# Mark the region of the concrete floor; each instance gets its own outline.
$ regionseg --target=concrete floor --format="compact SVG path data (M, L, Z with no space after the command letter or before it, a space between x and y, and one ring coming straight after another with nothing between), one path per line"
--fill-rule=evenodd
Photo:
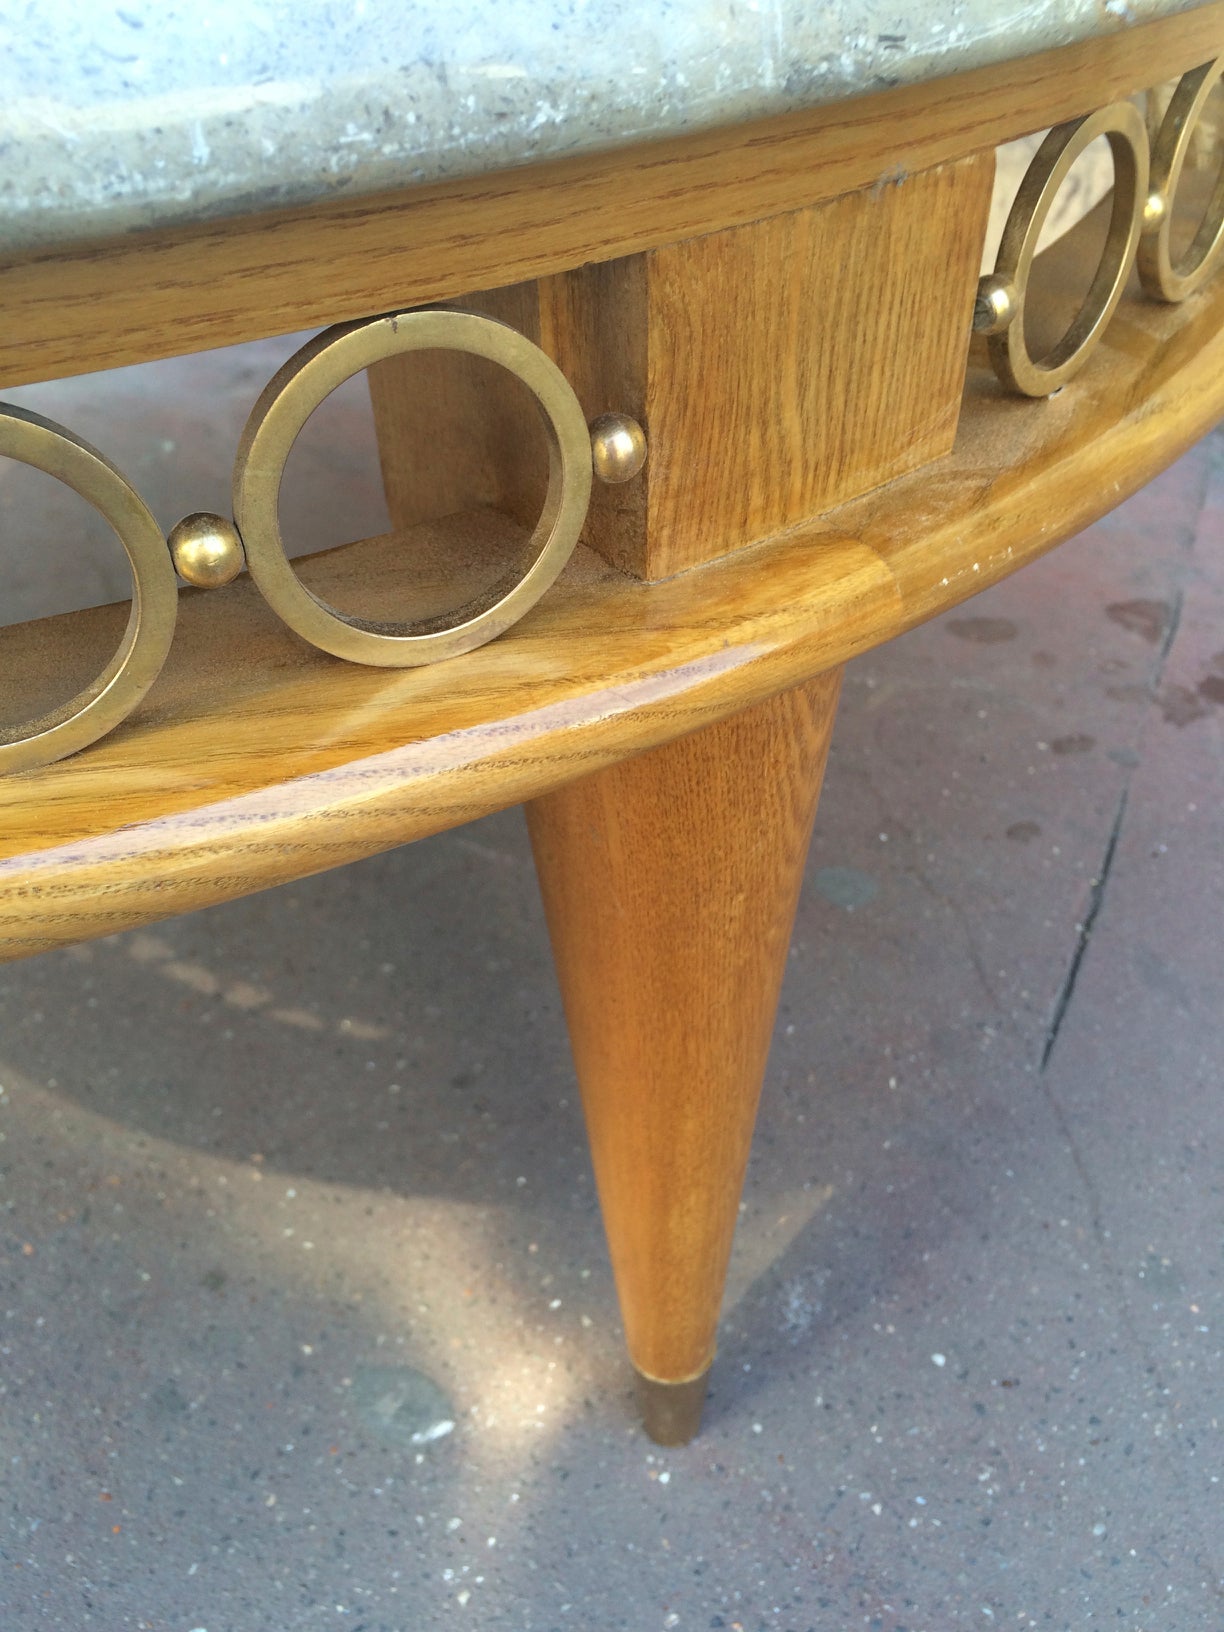
M2 1628L407 1632L455 1625L497 1632L1027 1628L1216 1632L1224 1625L1224 1145L1224 441L1218 433L1113 516L1003 587L856 664L848 677L771 1060L706 1425L691 1448L661 1453L637 1429L567 1047L522 820L516 811L303 884L0 971ZM246 409L287 348L283 342L14 394L97 441L134 479L166 525L187 509L225 506L229 458ZM0 485L14 616L119 590L112 557L84 558L43 484L7 473ZM340 401L293 491L312 545L381 526L364 403Z

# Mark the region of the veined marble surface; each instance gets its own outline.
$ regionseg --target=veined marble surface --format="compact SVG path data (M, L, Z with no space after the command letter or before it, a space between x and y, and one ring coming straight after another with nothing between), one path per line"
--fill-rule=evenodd
M642 139L734 123L948 73L1104 33L1202 2L1197 0L617 0L199 0L0 0L0 253L464 175Z

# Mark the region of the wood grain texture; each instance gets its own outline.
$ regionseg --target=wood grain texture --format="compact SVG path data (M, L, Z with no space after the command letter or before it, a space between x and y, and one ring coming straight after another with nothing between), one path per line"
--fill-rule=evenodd
M509 323L543 346L572 384L588 422L609 411L628 412L648 429L649 457L641 474L625 484L595 484L582 539L609 562L653 582L766 537L950 451L959 412L980 256L991 199L992 152L800 211L540 281L465 298L459 304ZM548 474L531 398L511 376L479 360L434 352L393 359L369 371L389 506L397 526L487 504L530 526L540 512Z
M30 254L0 267L0 387L183 353L498 287L641 251L789 211L980 151L1171 77L1224 49L1224 0L1022 60L752 124L431 187L131 237L87 250Z
M597 479L593 486L582 540L610 563L638 578L647 578L645 541L648 529L648 502L654 467L648 379L651 325L650 256L636 255L591 265L540 281L540 343L567 376L589 422L606 413L624 413L638 421L648 435L647 464L637 477L625 483L606 485Z
M528 804L528 822L578 1073L600 1198L631 1359L644 1376L680 1383L701 1374L711 1362L725 1275L790 934L836 708L840 669L817 680Z
M584 550L540 604L504 637L461 658L410 671L374 670L341 662L302 644L278 622L245 576L224 590L182 594L177 636L166 668L135 716L87 753L41 770L0 779L0 957L13 957L183 912L337 865L515 803L698 727L791 684L794 639L807 643L803 677L864 650L899 614L890 575L869 552L834 546L772 553L751 583L742 569L720 580L720 564L654 588L635 583ZM513 548L522 530L493 512L476 512L314 558L298 569L316 593L389 618L411 593L414 608L430 611L429 583L460 599ZM97 649L97 625L113 630L114 613L104 609L0 630L0 704L18 693L29 707L31 679L54 685L66 649Z
M486 506L509 514L526 527L534 526L543 505L548 475L547 449L533 396L510 372L484 359L454 352L426 351L388 358L367 370L388 510L394 526L404 528L463 510ZM510 325L538 345L540 337L538 286L533 282L468 296L459 305Z
M646 427L650 452L642 474L623 488L597 486L583 538L610 561L653 582L776 533L950 451L955 434L993 176L993 152L798 211L662 248L639 258L567 274L542 285L544 342L573 385L588 416L620 407Z
M991 375L973 370L955 450L938 468L904 477L814 523L654 587L633 582L584 552L530 615L495 643L453 661L410 672L364 670L314 653L284 631L245 580L210 595L183 595L178 633L165 671L130 722L74 760L0 781L0 939L9 958L156 919L337 865L534 796L790 688L962 600L1073 534L1147 481L1224 415L1224 277L1177 307L1124 299L1090 365L1054 400L1038 403L1004 397ZM370 596L356 604L388 617L433 577L444 581L466 547L507 548L509 522L477 517L421 529L413 540L334 552L309 570L321 593ZM98 614L81 613L0 633L0 685L28 695L34 660L53 677L65 651L82 647Z
M727 233L668 247L651 254L655 303L648 391L652 461L645 577L660 578L794 524L951 451L961 403L979 262L988 217L994 165L992 152ZM701 480L685 482L685 471L700 470Z

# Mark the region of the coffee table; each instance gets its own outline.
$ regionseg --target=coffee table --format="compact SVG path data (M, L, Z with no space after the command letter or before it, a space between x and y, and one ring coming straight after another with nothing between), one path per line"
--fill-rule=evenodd
M1224 195L1210 158L1197 177L1186 157L1224 51L1224 5L1130 7L1125 25L1088 7L1034 7L1026 35L1000 39L981 4L953 47L930 19L903 38L841 13L835 68L818 20L778 40L732 8L694 7L677 30L629 11L557 40L547 8L494 25L483 8L417 6L412 60L388 86L378 51L293 100L284 78L120 86L112 101L68 107L89 36L66 37L64 63L18 56L0 278L0 385L14 385L330 323L267 387L235 452L234 517L197 518L164 541L128 480L62 428L13 410L0 419L0 449L58 474L100 505L130 551L138 587L122 648L100 680L65 703L60 676L111 614L79 612L3 631L2 685L15 727L0 754L0 942L13 958L230 899L525 802L575 1055L626 1333L651 1433L673 1443L695 1432L794 907L845 662L1006 575L1084 526L1164 467L1224 413L1224 278L1215 277ZM322 394L358 369L368 369L393 532L287 567L276 520L280 475L293 435ZM1098 134L1111 144L1114 194L1034 262L1041 220L1076 153ZM1019 194L994 272L980 277L997 143L1053 126ZM1174 100L1145 121L1129 97L1176 79ZM1198 236L1177 224L1198 197Z

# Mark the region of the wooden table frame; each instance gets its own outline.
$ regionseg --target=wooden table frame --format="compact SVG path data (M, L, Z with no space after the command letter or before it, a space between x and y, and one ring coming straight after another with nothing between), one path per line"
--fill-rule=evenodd
M645 425L651 454L639 478L595 494L579 556L541 603L498 642L429 669L372 671L335 661L294 640L243 579L216 594L184 593L168 667L128 722L73 759L0 782L0 948L15 958L296 879L525 800L577 1067L630 1354L644 1387L648 1429L666 1443L695 1432L802 867L846 660L985 587L1089 523L1163 468L1224 413L1224 276L1176 307L1127 295L1085 372L1046 403L1005 396L969 343L996 144L1143 89L1224 51L1224 2L1191 12L1014 63L742 128L369 199L155 233L0 263L0 386L104 368L442 299L513 322L561 365L588 416L622 410ZM534 500L509 399L473 368L404 357L378 364L370 378L394 536L327 553L307 569L318 588L357 583L376 600L393 594L406 554L418 585L446 601L459 560L480 564L515 540ZM4 673L51 683L61 653L105 616L80 612L3 632ZM435 434L440 395L475 429L465 439Z

